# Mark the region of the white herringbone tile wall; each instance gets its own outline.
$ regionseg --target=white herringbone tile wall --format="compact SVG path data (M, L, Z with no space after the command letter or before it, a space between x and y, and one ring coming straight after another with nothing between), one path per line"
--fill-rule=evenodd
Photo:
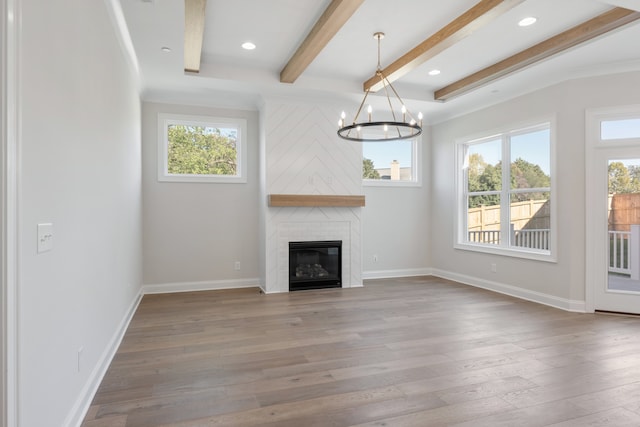
M336 134L340 109L324 105L278 102L265 102L263 114L263 142L265 173L263 174L266 194L359 195L363 193L361 176L362 164L361 144L341 140ZM343 240L342 278L343 287L362 286L361 208L338 208L266 207L265 222L265 271L264 286L267 293L288 291L288 241Z

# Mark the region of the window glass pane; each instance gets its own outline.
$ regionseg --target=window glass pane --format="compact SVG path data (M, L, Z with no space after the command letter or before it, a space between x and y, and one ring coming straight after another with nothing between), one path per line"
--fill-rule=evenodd
M413 161L413 148L414 140L406 140L376 141L367 141L363 142L363 179L402 181L410 181L414 180L414 173L412 169Z
M222 175L233 176L237 175L237 136L238 132L236 128L221 128L197 125L179 124L169 124L167 128L168 139L167 144L167 172L171 175Z
M516 193L511 193L510 208L510 242L511 246L533 249L544 250L549 250L549 241L551 224L550 219L550 192L530 193Z
M517 135L511 136L511 175L510 180L512 189L537 188L546 188L550 187L550 129L544 129L538 131Z
M468 196L467 233L467 241L472 242L500 245L500 195L481 195L479 196Z
M467 158L466 163L468 174L467 192L490 191L500 190L502 181L501 144L501 140L497 139L490 141L469 145L467 151Z
M610 140L632 138L640 138L640 118L636 118L634 119L610 120L601 122L601 140Z

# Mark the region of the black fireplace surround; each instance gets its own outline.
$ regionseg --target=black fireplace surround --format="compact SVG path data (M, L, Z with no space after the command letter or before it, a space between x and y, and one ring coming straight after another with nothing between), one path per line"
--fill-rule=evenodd
M289 242L289 291L328 288L341 288L341 266L342 256L341 251L342 241L306 241L304 242Z

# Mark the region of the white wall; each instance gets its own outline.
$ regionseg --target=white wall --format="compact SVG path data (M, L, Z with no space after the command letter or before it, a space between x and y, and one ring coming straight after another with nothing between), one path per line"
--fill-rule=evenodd
M259 248L258 223L259 183L258 160L258 111L224 109L207 107L175 105L145 102L142 107L143 207L143 225L144 282L148 291L158 291L251 286L257 286L259 274L258 258ZM248 173L246 184L157 182L158 113L240 118L247 119ZM234 261L241 261L241 271L234 270Z
M575 80L559 84L501 104L433 126L433 181L431 240L432 262L437 274L505 291L555 305L579 310L584 307L585 291L585 221L585 154L585 110L598 107L634 104L640 99L640 72L622 74ZM455 172L454 145L456 139L501 128L506 128L522 122L555 115L557 125L556 134L556 148L557 176L553 177L557 201L558 246L556 263L541 262L453 249L454 238L455 198L454 176ZM490 263L497 263L497 273L490 273Z
M431 155L430 128L425 125L421 143L421 162L419 172L422 176L422 184L418 187L393 187L363 186L366 199L366 206L363 210L363 269L365 278L388 277L429 274L431 265L430 242L430 215ZM377 256L377 263L373 260Z
M62 0L51 2L22 0L20 44L19 106L21 116L19 174L19 227L18 340L19 426L30 427L76 425L110 349L138 299L141 282L141 240L140 105L137 93L137 81L116 37L105 2ZM36 250L36 224L53 222L54 240L52 251L38 254ZM78 372L78 348L83 349Z

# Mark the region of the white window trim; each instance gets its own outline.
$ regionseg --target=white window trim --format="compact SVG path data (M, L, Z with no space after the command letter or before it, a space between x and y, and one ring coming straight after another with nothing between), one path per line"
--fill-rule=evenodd
M557 203L555 146L556 146L556 117L546 117L541 119L486 132L481 135L477 135L457 139L454 146L456 200L455 198L454 249L478 252L496 255L528 259L553 263L557 262ZM492 245L470 242L466 241L468 216L467 214L464 184L466 182L462 165L465 158L465 147L471 143L479 142L499 138L506 134L515 135L546 128L548 124L550 131L550 165L551 171L550 196L551 208L549 250L547 251L515 247L511 247L506 244ZM501 222L508 223L508 212L501 212ZM503 170L503 188L510 188L510 182L505 182L507 178ZM503 151L505 143L503 139Z
M421 168L422 162L422 136L417 137L412 139L412 166L411 164L413 179L411 180L399 180L395 181L383 179L362 179L363 186L372 187L422 187L422 172Z
M247 124L246 119L240 118L217 117L207 116L184 115L167 113L158 113L158 140L157 177L160 182L217 183L247 183ZM171 124L193 124L210 127L222 127L229 126L236 127L238 131L236 150L237 150L237 175L232 176L218 175L202 175L168 174L168 125Z

